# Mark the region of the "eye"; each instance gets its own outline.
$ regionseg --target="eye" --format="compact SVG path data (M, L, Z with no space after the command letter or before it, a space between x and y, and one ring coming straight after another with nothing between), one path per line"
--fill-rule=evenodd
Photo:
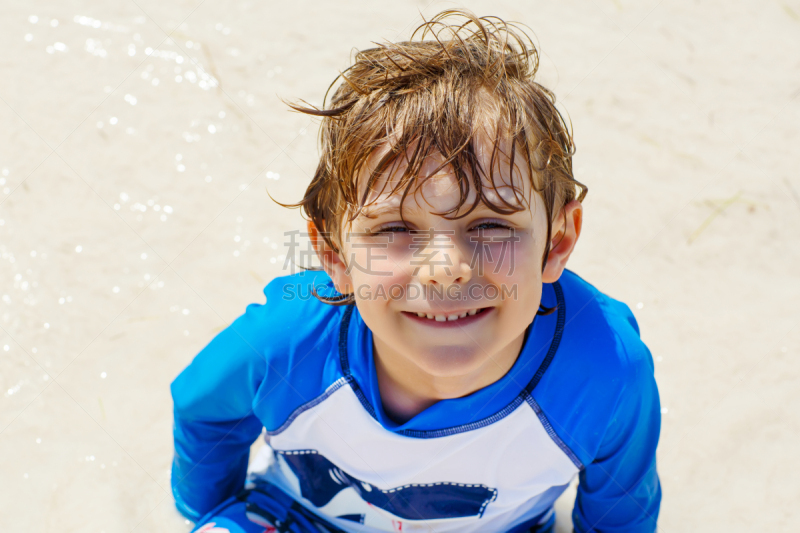
M410 230L406 226L394 224L390 224L376 228L369 228L369 234L376 235L394 233L405 233Z
M515 231L513 225L503 220L485 220L477 223L470 228L470 240L485 242L505 242L506 240L515 238Z
M485 231L491 230L495 230L499 229L508 231L512 229L509 225L500 222L494 221L485 221L487 222L482 222L472 227L472 230Z

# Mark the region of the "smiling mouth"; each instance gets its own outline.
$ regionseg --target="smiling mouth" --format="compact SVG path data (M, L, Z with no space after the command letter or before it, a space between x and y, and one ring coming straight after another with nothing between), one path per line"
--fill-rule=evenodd
M419 312L405 312L403 313L433 322L457 322L463 319L484 313L491 308L478 308L472 309L460 313L448 314L436 313L438 314Z

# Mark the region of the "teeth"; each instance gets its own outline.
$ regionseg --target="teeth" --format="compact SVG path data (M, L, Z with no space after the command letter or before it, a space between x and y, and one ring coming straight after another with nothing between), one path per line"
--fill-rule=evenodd
M435 314L420 312L416 312L416 315L421 318L433 319L439 322L451 321L455 321L461 318L464 318L468 316L472 316L478 313L480 309L473 309L468 311L457 314L448 314L450 315L439 314L433 315Z

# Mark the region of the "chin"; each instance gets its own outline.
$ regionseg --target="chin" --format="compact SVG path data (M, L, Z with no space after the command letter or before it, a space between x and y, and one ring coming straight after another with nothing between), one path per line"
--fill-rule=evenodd
M418 365L431 375L442 378L451 378L473 373L485 364L488 351L483 350L476 346L441 346L420 350L416 353L423 354L422 359L417 361Z

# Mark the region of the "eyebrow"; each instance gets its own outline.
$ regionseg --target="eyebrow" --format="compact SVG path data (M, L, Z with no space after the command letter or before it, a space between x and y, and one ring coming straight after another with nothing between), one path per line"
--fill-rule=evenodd
M386 214L399 214L400 210L399 207L389 206L372 207L368 205L362 209L361 213L365 218L373 219ZM404 206L402 211L413 213L421 211L418 207L408 207Z
M363 208L361 213L365 218L374 219L382 215L393 214L400 214L400 208L393 206L382 206L373 208L368 205ZM478 213L484 211L491 212L500 215L500 214L489 208L484 202L480 202L471 213ZM403 213L418 213L425 210L418 207L420 206L411 207L403 206Z

